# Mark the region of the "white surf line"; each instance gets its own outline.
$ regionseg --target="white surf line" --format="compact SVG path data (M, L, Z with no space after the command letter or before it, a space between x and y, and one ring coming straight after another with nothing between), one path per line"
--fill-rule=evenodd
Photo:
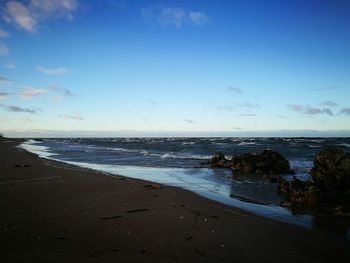
M35 178L24 180L16 180L10 181L0 182L0 185L12 184L21 183L33 182L37 181L48 180L53 179L62 178L62 176L53 176L49 177L45 177Z

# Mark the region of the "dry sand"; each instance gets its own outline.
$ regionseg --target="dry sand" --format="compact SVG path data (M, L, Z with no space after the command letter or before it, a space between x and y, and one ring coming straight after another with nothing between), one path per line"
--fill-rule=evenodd
M350 242L343 237L334 233L315 231L259 217L240 210L211 201L185 190L164 186L159 189L149 182L121 177L114 177L42 159L15 147L20 142L3 139L0 144L0 262L139 262L143 261L156 262L350 262Z

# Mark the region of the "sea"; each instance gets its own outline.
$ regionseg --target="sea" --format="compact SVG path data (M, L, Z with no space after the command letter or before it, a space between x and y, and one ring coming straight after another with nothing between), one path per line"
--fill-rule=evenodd
M131 138L59 138L29 139L19 146L44 158L99 171L111 176L122 176L146 180L161 184L179 187L224 204L241 209L257 215L288 223L325 231L334 231L350 237L350 219L345 217L315 214L311 211L292 211L279 205L286 198L277 192L278 185L258 176L248 176L236 175L229 169L208 168L205 165L216 152L222 152L229 160L232 156L254 151L258 152L267 149L279 152L288 159L296 175L281 175L288 180L294 176L305 181L310 180L309 170L312 168L315 155L325 146L336 146L345 151L350 151L350 138L237 138L233 137L217 138L180 138L176 137L158 138Z

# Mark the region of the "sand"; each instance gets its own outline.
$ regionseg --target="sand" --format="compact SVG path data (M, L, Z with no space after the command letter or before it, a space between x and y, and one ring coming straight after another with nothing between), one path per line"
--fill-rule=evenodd
M312 230L256 216L244 211L223 205L204 198L185 190L167 186L160 186L150 182L108 175L39 158L32 154L15 147L20 141L2 139L0 145L0 262L166 262L350 262L350 242L343 236L333 233Z

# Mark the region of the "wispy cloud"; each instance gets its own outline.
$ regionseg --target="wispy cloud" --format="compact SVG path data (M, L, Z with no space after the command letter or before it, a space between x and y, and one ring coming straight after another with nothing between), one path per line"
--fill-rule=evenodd
M157 101L156 101L152 99L147 99L147 100L152 106L156 106L157 105Z
M321 108L309 106L308 105L306 106L295 104L289 104L291 105L287 105L287 108L293 111L301 113L307 115L313 115L326 114L332 116L334 115L332 111L328 108Z
M60 68L49 68L43 67L39 65L38 67L37 65L37 70L42 73L48 75L53 76L57 76L64 75L70 72L68 69L59 67Z
M332 86L328 87L318 88L310 89L312 91L325 91L330 90L343 89L343 87L337 86Z
M49 89L57 93L59 93L60 94L56 96L55 95L54 100L59 101L63 101L65 98L70 97L72 97L71 98L76 96L76 94L72 92L72 91L68 89L62 88L53 85L49 87Z
M195 124L196 122L194 120L190 119L184 119L184 121L190 124Z
M1 28L0 29L0 38L4 38L9 37L9 33L5 31Z
M191 24L196 26L200 26L205 24L210 19L205 13L191 10L187 10L183 8L171 7L152 7L148 8L144 8L140 11L145 21L147 22L159 24L162 26L174 26L180 28L186 24Z
M255 103L246 102L244 103L238 104L239 107L247 109L252 109L261 108L261 106L259 104Z
M330 107L334 107L338 106L338 104L332 101L328 100L326 101L325 101L319 104L319 105L324 106Z
M5 92L0 92L0 100L3 100L7 98L9 94Z
M27 99L28 100L33 98L36 97L48 94L48 93L53 92L57 94L59 94L54 97L54 99L58 101L62 100L67 97L74 97L75 95L73 92L67 89L61 88L54 85L50 86L46 88L28 87L24 87L15 95L17 95L23 99Z
M205 24L209 19L209 18L205 13L201 12L196 12L190 11L188 15L193 24L197 25L198 26Z
M63 117L66 119L78 120L80 121L85 119L81 116L81 114L79 113L75 113L77 114L65 114Z
M3 67L7 69L15 69L16 67L17 66L13 63L5 63L7 64L3 64Z
M35 18L30 12L30 11L26 6L21 3L17 1L8 1L5 5L5 13L4 11L3 17L5 21L18 27L30 32L34 32L37 24L37 22Z
M322 112L331 116L333 116L334 115L332 111L328 108L324 108L323 110L322 108Z
M20 90L18 94L21 98L26 99L32 99L34 97L43 95L48 93L52 89L46 88L24 88Z
M32 0L22 3L18 1L11 0L6 2L4 6L4 11L2 16L5 21L13 25L18 28L23 29L29 32L36 32L40 23L51 18L63 18L68 20L72 20L74 18L74 14L78 7L78 0Z
M9 48L4 43L0 42L0 56L5 56L9 54L10 52Z
M252 117L257 116L257 114L251 113L243 113L241 114L237 114L237 116Z
M340 110L339 114L341 114L345 115L350 116L350 108L344 108Z
M238 103L230 105L219 106L216 108L220 111L224 111L235 112L250 113L254 110L261 108L262 107L258 104L256 103L247 102L243 103Z
M239 88L231 86L230 86L226 88L228 89L227 90L234 93L238 95L242 94L242 90Z
M25 113L36 114L41 111L43 111L39 108L24 108L12 105L6 105L0 104L0 107L4 108L8 111L18 113Z
M10 79L0 76L0 85L4 85L9 84L12 82Z

